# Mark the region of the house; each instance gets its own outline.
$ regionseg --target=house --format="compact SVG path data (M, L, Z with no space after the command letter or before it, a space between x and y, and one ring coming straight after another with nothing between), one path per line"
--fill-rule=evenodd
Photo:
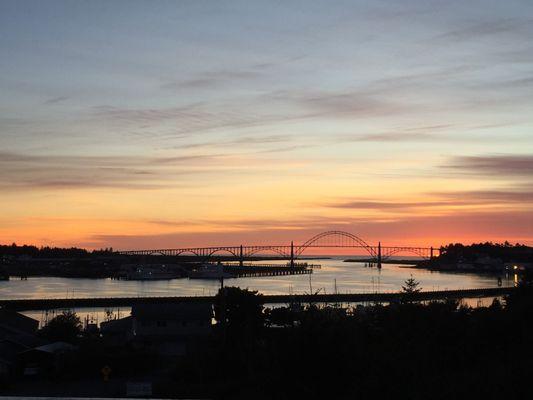
M36 336L37 330L40 322L17 312L5 309L0 309L0 341L7 340L14 343L17 343L30 348L42 345L46 343L43 339Z
M101 323L101 334L108 344L123 345L127 342L136 347L142 347L154 353L165 355L182 355L193 346L195 346L211 332L213 312L211 304L207 303L183 303L179 304L135 304L132 308L131 316L124 318Z
M74 357L74 351L78 348L71 344L63 342L55 342L40 346L21 352L19 356L24 367L24 375L30 376L35 375L50 374L65 368L65 361Z
M38 321L17 312L6 309L0 309L0 326L5 326L18 331L29 334L35 334L37 330L39 325Z
M13 311L4 309L0 309L0 375L7 377L12 376L13 374L22 372L26 375L33 375L56 370L65 357L65 354L70 353L76 348L71 345L63 342L49 343L36 335L39 323L38 321Z
M6 309L0 309L0 380L8 378L18 372L21 366L20 355L25 351L33 347L43 345L45 342L40 338L35 335L38 328L39 322L22 314Z
M133 320L131 316L128 317L101 322L100 327L100 332L108 345L113 345L118 346L122 345L127 341L133 339Z
M181 337L200 336L209 334L211 330L213 312L211 304L207 303L181 303L177 304L137 304L132 307L132 327L134 336L147 338L154 337Z

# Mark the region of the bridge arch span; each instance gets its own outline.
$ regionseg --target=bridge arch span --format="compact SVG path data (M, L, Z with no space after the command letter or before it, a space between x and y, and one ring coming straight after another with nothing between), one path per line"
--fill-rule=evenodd
M147 254L148 256L157 255L164 256L169 255L163 250L158 250L150 252Z
M186 255L191 254L197 257L201 256L200 255L198 252L188 249L184 249L184 250L176 252L175 255L175 256Z
M211 257L216 254L222 252L228 253L234 256L235 257L239 257L239 254L232 249L228 248L219 248L217 249L213 249L210 253L209 251L208 257Z
M408 253L416 255L421 257L425 259L431 259L431 250L426 248L422 248L400 247L396 247L389 249L385 250L382 257L383 260L387 260L392 256L399 253Z
M374 248L359 237L348 232L335 230L337 231L329 231L323 232L314 236L308 240L302 245L297 248L295 252L295 256L300 256L308 247L320 247L320 244L324 244L324 247L359 247L363 248L373 257L377 258L378 255ZM323 242L329 238L339 241L332 246Z
M245 253L244 256L248 257L251 256L255 255L262 252L271 252L275 253L284 257L289 257L291 253L289 253L279 246L265 246L267 247L260 246L262 247L253 248Z

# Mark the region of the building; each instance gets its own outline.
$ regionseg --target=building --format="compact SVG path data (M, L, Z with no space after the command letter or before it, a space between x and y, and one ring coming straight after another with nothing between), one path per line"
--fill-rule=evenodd
M133 321L131 316L125 317L127 318L114 319L100 323L100 331L105 340L108 345L121 346L125 343L133 338Z
M103 322L101 326L101 333L108 344L122 346L128 343L137 347L142 347L154 353L166 355L181 355L201 341L211 332L213 314L212 305L208 303L181 303L179 304L137 304L132 307L131 316L125 318Z
M24 375L28 376L39 375L52 375L55 373L66 369L69 362L73 360L75 356L74 352L77 350L77 347L71 344L63 342L56 342L40 346L21 352L19 355L21 362L24 367Z
M133 335L136 337L148 338L165 336L170 337L179 337L202 336L210 333L212 324L213 312L211 304L207 303L182 303L178 304L140 304L132 306L132 323Z
M37 330L39 325L38 321L17 312L5 309L0 309L0 326L8 327L17 331L29 334L35 334Z
M0 309L0 380L7 379L20 371L23 365L20 357L22 353L34 347L43 345L46 342L36 336L39 322L22 314L10 310Z

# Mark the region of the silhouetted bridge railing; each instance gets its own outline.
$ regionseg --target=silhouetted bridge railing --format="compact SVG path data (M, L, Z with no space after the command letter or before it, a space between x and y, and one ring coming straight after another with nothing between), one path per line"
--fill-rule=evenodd
M214 303L215 296L167 296L165 297L127 297L93 298L43 299L20 299L0 300L0 307L21 311L26 310L41 310L104 307L130 307L135 304L198 303ZM261 295L263 304L314 303L341 303L364 302L392 302L399 301L404 294L397 292L388 292L384 293L359 293L325 294L269 295ZM510 287L498 287L493 288L462 289L456 290L424 291L412 295L413 301L421 301L445 299L475 298L504 296L509 294L516 288Z
M387 259L396 254L403 253L408 253L416 255L423 258L429 259L433 257L435 252L440 252L440 249L429 247L399 246L382 246L380 241L377 245L370 245L359 237L350 233L342 231L328 231L319 234L313 237L301 245L295 245L292 241L290 245L255 245L196 247L140 250L131 250L119 251L118 253L124 255L139 255L143 256L154 255L174 256L189 255L208 259L218 254L227 254L236 258L242 263L244 260L260 253L265 253L276 254L293 262L303 254L307 249L314 248L350 248L361 249L368 253L373 260L380 265L382 260Z

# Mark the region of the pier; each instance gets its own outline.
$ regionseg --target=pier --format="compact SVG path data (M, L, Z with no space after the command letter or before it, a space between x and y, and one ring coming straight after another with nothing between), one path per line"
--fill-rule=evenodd
M313 269L321 268L321 266L317 264L295 263L293 266L289 265L261 264L240 265L238 264L223 264L224 272L228 272L236 277L256 277L275 276L294 275L309 274L313 273Z
M19 311L30 310L45 310L69 308L118 307L130 307L135 304L153 304L194 302L201 303L214 303L215 296L166 296L164 297L121 297L99 298L67 298L45 299L20 299L0 300L0 307ZM388 292L384 293L303 294L291 295L261 295L262 304L316 303L347 303L370 302L396 302L401 300L403 294L399 292ZM514 291L515 287L497 287L495 288L486 288L451 290L429 291L419 292L411 295L411 299L415 301L424 301L450 299L494 297L508 295Z

